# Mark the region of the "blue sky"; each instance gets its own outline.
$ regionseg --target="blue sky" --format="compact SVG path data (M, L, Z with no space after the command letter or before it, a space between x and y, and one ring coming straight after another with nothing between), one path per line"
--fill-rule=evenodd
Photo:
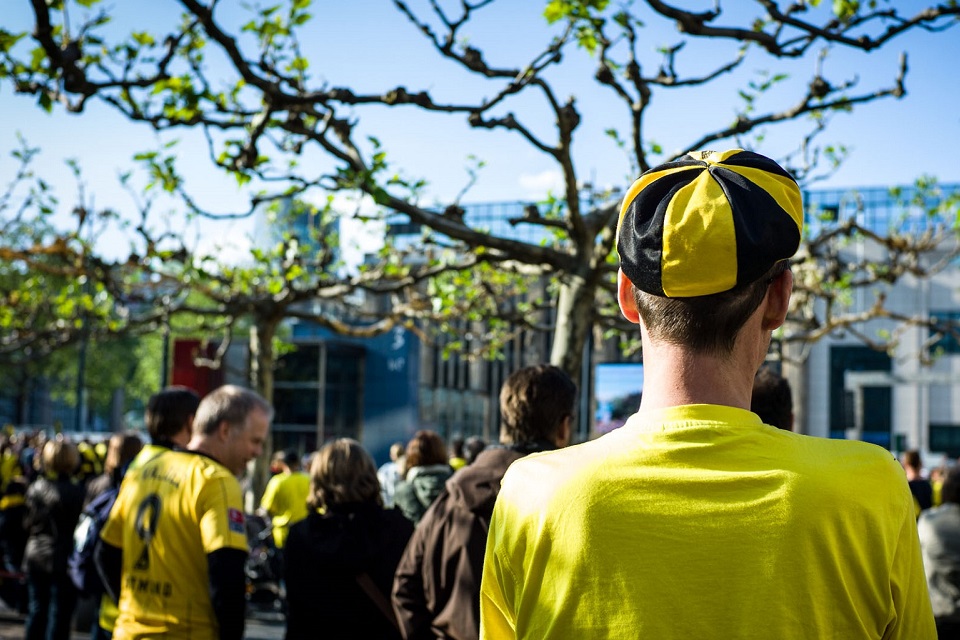
M920 174L931 174L946 182L960 182L960 162L955 154L960 142L960 77L955 66L960 57L960 27L942 34L913 34L872 55L834 52L825 69L835 79L859 78L859 91L889 85L896 73L897 58L903 49L911 52L905 99L885 100L836 117L821 142L840 142L852 148L851 158L837 174L816 186L871 186L909 183ZM223 212L243 208L244 199L233 180L212 172L199 131L184 130L159 137L147 127L125 122L117 113L93 101L82 116L72 116L58 109L50 116L5 84L0 89L0 111L5 117L0 132L0 182L9 180L15 165L7 158L19 132L44 151L37 171L56 186L64 203L72 203L73 189L62 160L75 157L80 162L94 205L129 210L131 199L118 188L117 174L130 168L132 154L176 137L188 188L206 208ZM301 43L317 85L350 86L359 91L381 92L401 84L411 91L429 89L437 100L461 101L466 96L489 95L496 89L462 74L452 63L438 62L436 53L387 0L360 2L315 1L315 20ZM450 200L466 183L466 156L473 153L487 162L479 182L464 199L470 202L541 198L558 184L557 166L547 157L508 133L470 130L458 116L427 119L411 110L381 108L361 119L363 130L378 136L407 175L427 178L429 199ZM623 121L619 106L590 80L594 63L581 52L567 51L570 71L552 77L560 96L576 95L582 120L574 146L581 180L623 187L631 178L626 160L602 131ZM689 143L704 132L731 120L741 78L726 78L706 90L657 93L647 124L653 138L669 151ZM470 38L492 65L522 66L549 40L539 1L495 3L490 11L481 12ZM152 29L176 22L176 2L117 2L109 4L117 13L117 28L127 32L136 22ZM703 71L728 55L733 46L714 44L680 59L680 70ZM762 151L774 156L787 152L800 134L797 127L770 128ZM668 28L647 29L647 72L657 68L656 46L678 43L680 37ZM250 233L250 223L240 222L192 229L199 241ZM6 2L3 26L10 31L29 28L29 2ZM549 135L551 123L532 101L511 107L537 131ZM813 59L776 65L791 74L792 82L805 83L813 73ZM759 110L778 109L794 102L789 83ZM237 21L238 0L222 0L224 26ZM754 56L742 67L748 76L773 64ZM714 3L693 2L686 4L703 10ZM896 5L920 7L922 3L910 0ZM425 10L426 2L412 2L410 6Z

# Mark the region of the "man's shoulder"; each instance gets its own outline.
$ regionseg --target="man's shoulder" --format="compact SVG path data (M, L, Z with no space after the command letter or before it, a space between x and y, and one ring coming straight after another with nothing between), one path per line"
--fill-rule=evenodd
M855 440L835 439L793 434L799 443L796 448L797 456L812 465L823 469L825 473L838 474L862 474L867 473L894 476L899 479L904 477L903 469L892 453L880 446L871 443Z
M533 505L539 504L543 505L563 492L565 487L582 479L601 466L611 453L609 434L598 439L551 451L534 453L519 458L508 467L502 481L500 495L512 501L516 500Z

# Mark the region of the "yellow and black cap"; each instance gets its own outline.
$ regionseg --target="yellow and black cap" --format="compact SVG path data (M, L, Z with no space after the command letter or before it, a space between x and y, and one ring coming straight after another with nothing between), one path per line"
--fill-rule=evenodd
M794 178L773 160L754 152L735 149L721 152L703 151L694 152L645 172L627 191L621 208L617 231L617 248L623 273L636 287L650 294L674 298L696 297L729 291L758 280L777 262L792 257L798 248L802 232L803 216L801 192Z

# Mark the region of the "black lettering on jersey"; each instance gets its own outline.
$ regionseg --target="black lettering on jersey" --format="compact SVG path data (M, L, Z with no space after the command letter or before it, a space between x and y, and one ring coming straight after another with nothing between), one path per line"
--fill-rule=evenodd
M135 529L137 534L144 543L143 551L134 565L135 570L148 570L150 562L149 555L149 547L157 528L162 502L160 497L156 494L150 494L143 499L138 507L135 520Z
M175 487L179 488L180 484L180 479L178 475L170 471L161 472L161 470L155 466L145 467L141 473L141 479L152 479L167 483Z
M160 596L164 598L169 598L173 592L173 585L169 582L151 581L146 579L129 576L126 581L126 588L136 594L146 594Z

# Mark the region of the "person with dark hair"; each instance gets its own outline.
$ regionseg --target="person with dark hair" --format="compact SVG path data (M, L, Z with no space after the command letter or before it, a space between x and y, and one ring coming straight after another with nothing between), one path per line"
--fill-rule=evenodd
M25 624L25 639L30 640L67 640L70 635L70 626L77 598L77 592L67 572L68 559L73 547L73 533L81 514L85 490L72 476L77 470L80 460L79 452L73 443L59 436L46 442L41 451L42 474L27 490L25 496L26 514L24 520L27 538L23 561L23 569L26 575L28 591L28 612Z
M577 393L576 386L566 373L553 365L538 365L520 369L509 376L500 391L501 428L499 445L482 450L474 462L451 477L443 490L418 525L398 567L393 588L393 604L405 639L447 638L453 640L476 640L479 636L479 605L480 583L488 527L503 475L510 464L528 454L567 446L570 437Z
M193 435L185 451L165 449L128 472L95 551L95 559L109 595L119 603L120 614L116 621L115 639L158 637L239 640L243 637L245 601L245 564L248 552L242 497L238 477L244 472L249 461L261 454L274 411L268 402L254 391L229 384L214 390L199 403L193 421Z
M191 438L191 430L194 418L200 403L200 396L188 387L172 386L164 389L150 398L145 413L145 424L153 446L171 449L184 449ZM152 457L157 451L149 447L144 452L144 457Z
M932 639L935 633L909 490L899 464L885 449L865 442L808 437L764 424L750 409L754 376L767 355L773 332L785 322L793 285L789 262L801 242L804 211L800 187L789 173L772 160L747 150L690 152L644 173L625 193L615 236L620 261L617 298L622 315L637 326L643 346L643 395L638 409L621 428L586 443L517 460L505 474L490 523L481 588L481 638L654 638L661 640L700 638L839 638Z
M904 452L902 462L910 490L913 496L915 504L915 513L918 518L921 512L933 506L933 489L931 484L922 474L923 463L919 450L912 449Z
M487 447L486 442L479 436L471 436L467 438L464 447L464 456L468 466L473 463L481 452Z
M382 507L375 462L359 443L352 439L342 438L322 446L310 465L309 516L291 527L286 546L284 576L287 589L287 619L286 640L310 640L321 637L345 637L375 640L400 638L389 600L390 587L399 558L413 531L413 526L399 511Z
M942 505L924 511L920 516L917 524L925 572L939 639L943 640L960 638L960 467L955 466L947 472L941 491Z
M764 423L789 431L793 430L794 419L792 398L790 386L786 379L767 366L763 366L759 370L754 379L751 403L751 411L757 414Z
M277 550L282 551L290 526L307 516L307 499L309 492L309 476L301 470L300 456L295 450L286 450L280 458L280 473L271 477L267 484L260 502L260 508L270 519L274 543Z
M440 494L447 479L452 475L453 471L448 462L447 450L443 440L436 432L428 430L418 430L407 445L405 456L405 474L402 480L398 482L394 495L395 504L406 517L416 525L435 498Z

